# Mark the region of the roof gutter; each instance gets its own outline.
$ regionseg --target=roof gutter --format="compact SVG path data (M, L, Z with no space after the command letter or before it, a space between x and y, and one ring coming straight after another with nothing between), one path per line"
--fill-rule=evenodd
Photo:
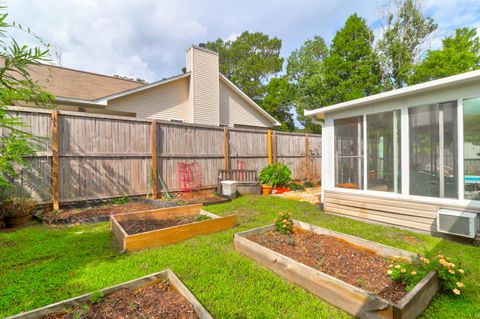
M94 101L80 99L57 96L53 101L59 104L75 106L86 107L102 108L102 109L106 107L106 103L96 102L92 102Z

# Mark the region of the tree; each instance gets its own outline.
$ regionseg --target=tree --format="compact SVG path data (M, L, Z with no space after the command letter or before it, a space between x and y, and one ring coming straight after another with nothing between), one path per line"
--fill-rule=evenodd
M245 31L234 41L219 39L215 41L206 43L207 48L219 53L220 67L220 72L222 73L234 83L245 93L256 102L261 101L264 96L268 80L282 70L283 60L280 56L281 40L275 37L271 39L268 35L258 32L252 33Z
M24 157L25 155L32 154L35 150L35 137L25 131L25 126L20 119L9 112L7 107L13 105L15 101L23 101L37 105L47 105L53 98L50 94L42 90L29 76L29 65L37 63L41 61L46 61L48 57L48 47L42 49L38 47L30 48L25 45L21 45L7 35L12 28L23 31L35 36L29 29L24 29L20 26L13 23L7 22L8 13L3 9L4 14L0 14L0 124L0 176L0 188L5 189L12 189L8 179L16 175L15 164L22 165L26 163Z
M272 78L266 87L266 93L264 99L260 102L260 106L279 121L280 121L282 125L279 129L285 131L293 131L295 127L293 116L291 112L291 102L293 94L293 86L284 76L279 78Z
M429 51L424 59L415 67L414 72L410 80L410 84L420 83L462 73L474 70L480 68L480 42L475 28L463 28L455 30L455 35L447 37L442 40L442 49Z
M382 88L381 77L381 70L378 56L372 46L374 38L373 33L368 27L365 20L356 14L352 14L347 20L343 28L336 33L331 46L329 55L324 60L324 82L323 97L326 105L338 103L366 96L380 92Z
M399 88L404 87L408 83L415 64L419 61L432 34L437 29L437 25L431 17L424 17L422 13L423 7L423 0L393 0L383 7L383 38L378 41L378 48L382 54L384 71L384 81L387 88Z
M293 83L294 89L292 99L292 103L295 107L299 122L303 125L306 132L320 132L321 128L317 125L313 124L311 118L303 115L305 110L311 110L326 104L322 94L324 85L323 80L323 60L328 54L328 48L323 38L316 36L314 38L305 42L300 49L294 50L288 59L288 63L286 69L286 73L289 80Z

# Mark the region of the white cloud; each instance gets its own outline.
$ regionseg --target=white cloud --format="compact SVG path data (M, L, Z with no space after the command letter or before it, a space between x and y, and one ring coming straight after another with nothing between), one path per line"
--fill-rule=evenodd
M271 36L276 36L283 40L282 56L286 56L315 35L323 36L328 43L350 14L356 12L367 19L378 34L377 7L379 0L371 1L345 0L341 1L280 1L274 0L256 1L252 0L236 1L208 0L201 1L187 0L118 0L31 0L27 1L7 0L10 18L29 26L47 41L63 49L63 65L95 72L140 77L150 81L180 73L180 69L185 65L184 51L192 44L220 38L233 39L245 30L263 32ZM460 26L480 26L480 2L475 0L426 0L426 10L439 24L439 34L440 38Z

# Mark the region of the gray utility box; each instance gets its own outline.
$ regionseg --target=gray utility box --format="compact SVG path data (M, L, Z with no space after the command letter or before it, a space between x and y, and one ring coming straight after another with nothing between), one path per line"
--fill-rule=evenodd
M450 234L465 237L471 238L475 238L479 226L479 222L477 213L473 212L469 212L459 211L444 209L439 209L437 215L437 228L438 232Z

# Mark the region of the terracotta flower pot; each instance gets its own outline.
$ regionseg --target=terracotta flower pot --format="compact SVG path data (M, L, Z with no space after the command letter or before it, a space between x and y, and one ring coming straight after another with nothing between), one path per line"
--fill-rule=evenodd
M265 195L270 195L272 191L273 187L274 186L268 185L262 185L262 194Z
M32 214L28 214L30 215L22 216L18 216L10 217L12 216L5 217L5 221L6 225L8 228L12 228L20 226L32 220L33 218Z

